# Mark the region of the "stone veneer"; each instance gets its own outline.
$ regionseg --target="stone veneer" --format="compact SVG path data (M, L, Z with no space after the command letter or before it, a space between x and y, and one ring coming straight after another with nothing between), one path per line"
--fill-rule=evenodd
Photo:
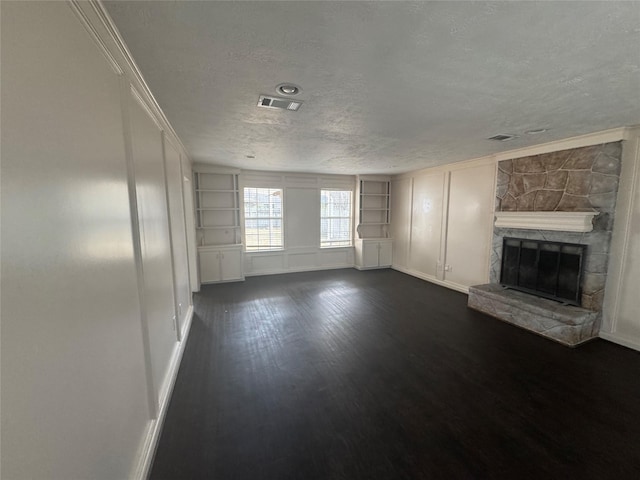
M469 306L509 322L547 336L567 345L576 345L597 336L601 316L621 164L622 145L620 141L601 145L572 149L499 162L498 169L496 211L597 211L592 232L582 233L504 228L494 227L489 285L470 287ZM511 237L583 244L587 245L583 274L581 308L569 306L512 290L504 290L499 286L503 237Z
M500 228L494 227L490 276L490 283L499 283L503 236L582 244L587 245L583 277L581 306L590 310L601 311L602 307L621 164L621 141L600 145L562 151L498 162L497 211L596 211L600 213L595 217L593 231L584 233Z
M521 292L504 288L498 284L487 284L470 287L469 294L468 306L556 341L568 346L576 346L597 336L599 313L569 305L565 305L555 301L537 297Z

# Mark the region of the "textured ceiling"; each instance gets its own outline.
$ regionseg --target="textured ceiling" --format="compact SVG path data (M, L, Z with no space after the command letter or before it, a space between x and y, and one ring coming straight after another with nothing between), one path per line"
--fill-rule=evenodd
M104 2L155 96L195 161L252 169L339 173L398 173L622 126L640 124L640 2L333 2L327 1L269 2L116 1ZM304 89L297 97L304 102L298 113L256 108L259 94L275 95L275 85L291 81ZM518 139L502 143L485 140L498 132L520 134ZM538 127L549 131L535 136L522 133Z

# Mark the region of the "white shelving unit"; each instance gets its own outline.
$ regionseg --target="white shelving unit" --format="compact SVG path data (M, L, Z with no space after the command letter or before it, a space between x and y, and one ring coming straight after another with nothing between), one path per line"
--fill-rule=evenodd
M201 283L210 283L243 280L241 229L240 222L240 196L237 173L231 173L196 170L194 183L196 204L196 225Z
M357 180L356 195L357 202L356 209L358 217L355 235L355 261L357 269L380 268L390 267L392 261L392 241L389 237L389 231L391 219L390 212L390 178L379 176L359 176Z
M241 244L240 225L240 210L238 180L238 174L226 174L195 172L195 185L198 244L202 246L211 245L236 245Z
M387 238L390 224L390 180L386 177L381 178L363 177L358 177L357 186L357 201L358 221L356 229L356 238Z

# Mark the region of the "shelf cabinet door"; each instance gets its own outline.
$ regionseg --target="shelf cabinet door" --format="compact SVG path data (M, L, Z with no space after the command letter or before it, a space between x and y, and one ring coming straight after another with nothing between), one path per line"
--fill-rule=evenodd
M383 267L388 267L392 265L392 242L380 242L378 245L378 266Z
M220 257L220 251L200 251L199 254L201 283L217 282L222 280L222 273Z
M235 250L224 250L220 252L221 274L221 281L241 280L243 278L242 267L242 253L240 249Z
M363 268L371 268L379 266L379 244L374 242L363 242L362 249L362 258Z
M381 268L391 267L392 263L392 255L393 243L391 239L382 238L380 239L360 239L355 242L356 268L360 269Z

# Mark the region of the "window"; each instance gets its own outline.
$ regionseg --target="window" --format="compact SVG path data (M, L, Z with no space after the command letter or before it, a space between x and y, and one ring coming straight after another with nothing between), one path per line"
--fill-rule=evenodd
M246 251L256 251L280 249L284 248L282 221L282 203L283 193L282 189L262 188L251 188L244 188L245 243Z
M351 240L352 210L351 204L352 192L341 190L321 190L321 247L351 246L352 242Z

